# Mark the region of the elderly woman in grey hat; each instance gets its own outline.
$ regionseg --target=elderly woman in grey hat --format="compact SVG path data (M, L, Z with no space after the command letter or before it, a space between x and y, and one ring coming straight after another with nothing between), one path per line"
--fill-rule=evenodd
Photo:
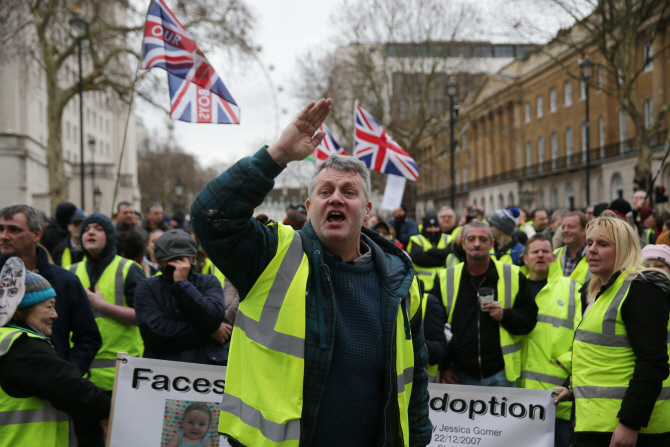
M53 323L57 316L55 308L56 293L47 280L38 274L23 270L21 277L25 274L25 292L8 324L0 329L0 439L3 445L17 445L68 446L68 414L87 414L99 420L106 431L110 408L110 399L104 391L82 377L77 366L60 358L51 344L50 339Z

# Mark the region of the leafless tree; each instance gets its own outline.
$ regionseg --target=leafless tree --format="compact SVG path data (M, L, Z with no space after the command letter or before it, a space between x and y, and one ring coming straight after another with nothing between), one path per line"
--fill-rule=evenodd
M104 92L111 101L110 107L128 110L131 97L135 91L154 104L151 93L157 85L156 78L151 72L143 72L138 77L136 69L141 58L141 41L146 11L140 11L135 8L136 3L125 0L90 0L79 3L71 0L1 0L0 5L0 57L3 61L18 59L23 65L25 74L34 76L34 82L45 83L47 101L46 105L48 128L47 163L49 175L49 191L52 208L67 197L67 182L64 172L62 146L62 116L66 105L78 95L78 80L70 75L77 65L77 44L68 34L68 22L79 8L90 24L89 36L84 42L83 90ZM254 18L242 0L177 0L173 10L204 51L212 48L223 49L237 55L249 54L254 46L249 35L254 26Z
M650 141L657 135L670 108L670 100L658 106L651 120L646 121L644 107L638 92L640 78L648 69L657 57L668 50L668 45L660 38L670 23L670 1L661 0L516 0L512 21L514 30L525 35L548 39L547 30L555 31L557 22L561 29L555 36L551 36L551 41L575 50L584 58L589 58L600 64L605 73L601 86L598 81L598 76L591 76L589 84L614 97L633 122L634 128L633 147L638 148L638 158L636 166L636 177L647 178L651 171ZM563 67L572 77L579 78L579 67ZM553 53L546 52L558 63L562 64Z

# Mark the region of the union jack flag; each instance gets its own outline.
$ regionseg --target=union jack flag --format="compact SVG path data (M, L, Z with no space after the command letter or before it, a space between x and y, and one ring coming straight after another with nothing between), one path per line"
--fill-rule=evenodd
M211 123L230 123L239 124L240 109L220 78L188 32L181 24L163 0L153 0L149 8L144 33L144 46L142 68L147 69L158 67L165 69L168 73L168 81L171 97L171 118L188 122Z
M346 155L345 151L337 142L333 137L329 129L325 123L320 126L319 131L323 131L326 135L320 144L314 149L313 157L317 166L325 161L331 154L337 154Z
M418 166L411 156L404 151L372 116L355 102L355 118L354 156L365 162L368 167L379 172L401 176L413 181L418 179Z

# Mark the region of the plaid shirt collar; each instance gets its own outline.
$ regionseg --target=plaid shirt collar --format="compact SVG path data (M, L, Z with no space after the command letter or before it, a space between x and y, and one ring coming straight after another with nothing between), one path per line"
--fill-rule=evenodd
M573 259L567 245L565 247L565 256L563 260L563 265L562 265L565 276L569 276L584 256L586 247L586 241L578 251L575 257Z

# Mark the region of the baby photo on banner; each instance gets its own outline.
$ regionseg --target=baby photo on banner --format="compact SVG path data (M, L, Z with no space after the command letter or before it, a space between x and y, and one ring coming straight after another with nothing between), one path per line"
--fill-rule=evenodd
M165 447L193 446L208 447L230 447L226 439L218 435L220 404L224 392L226 367L120 356L118 361L107 447L124 447L129 445Z

